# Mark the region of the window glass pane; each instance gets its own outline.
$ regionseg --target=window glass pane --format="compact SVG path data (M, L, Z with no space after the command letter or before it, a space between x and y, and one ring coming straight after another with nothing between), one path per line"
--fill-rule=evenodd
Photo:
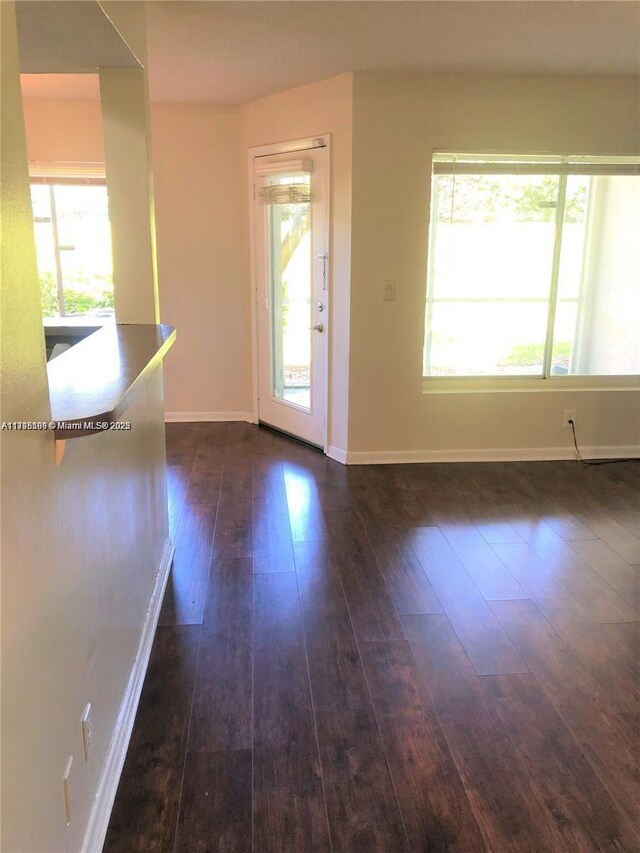
M272 379L274 396L310 410L311 330L311 205L307 203L269 204L270 279L272 306ZM296 184L309 183L309 175L294 178ZM292 178L273 179L272 183L292 183Z
M54 187L60 257L64 289L65 315L88 314L102 315L114 313L111 240L106 186L77 186L59 185Z
M433 176L425 354L425 375L463 376L543 374L546 327L551 310L555 315L550 358L550 375L619 375L640 373L640 177L635 175L578 175L472 174L446 174ZM561 181L566 181L565 210L560 230L555 227ZM554 251L559 252L556 306L550 305Z
M559 299L570 298L576 298L580 296L585 257L588 215L587 217L591 178L587 176L569 176L567 180L564 219L562 233L562 249L560 263L558 285L558 295Z
M583 237L584 249L582 263L578 264L576 253L573 261L567 261L562 268L568 276L576 278L579 267L581 284L580 303L571 335L570 309L559 304L554 337L554 360L558 357L559 348L568 344L570 349L569 372L573 374L594 375L613 375L638 374L640 370L640 176L600 176L591 178ZM570 241L566 249L563 235L562 253L571 255L575 250ZM577 187L583 179L570 177L567 186ZM575 290L575 284L564 287L564 292ZM571 226L567 222L564 231ZM572 272L566 273L573 265Z
M50 206L49 186L41 185L31 185L31 196L34 221L34 232L40 287L42 314L45 317L59 316L59 311L55 255Z
M579 303L575 301L559 301L556 308L553 346L551 364L551 375L564 375L572 372L571 367L571 359L574 352L574 344L576 337Z
M31 194L32 210L34 219L50 219L49 189L46 185L38 184L33 184L31 187Z
M554 176L495 176L471 175L457 176L443 175L434 177L433 225L434 229L430 276L430 296L435 299L468 298L549 298L554 240L558 179Z
M543 303L486 303L469 301L454 303L435 303L431 308L431 319L428 331L430 345L426 350L430 354L426 374L434 376L542 375L543 357L547 319L547 305Z

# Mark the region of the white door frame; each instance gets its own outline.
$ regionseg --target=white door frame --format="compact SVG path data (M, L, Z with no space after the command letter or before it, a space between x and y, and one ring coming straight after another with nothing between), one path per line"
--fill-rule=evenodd
M331 385L329 372L332 364L332 328L331 317L332 313L331 250L332 245L331 232L331 165L330 134L324 133L316 136L249 148L247 154L247 161L249 221L249 239L251 307L252 365L252 423L259 424L259 368L257 298L257 267L255 253L254 162L255 157L297 152L309 149L323 147L326 151L328 171L327 191L327 205L328 227L327 241L328 245L327 282L329 328L325 351L326 364L324 374L324 390L325 410L323 414L323 427L324 437L322 447L326 455L328 449L329 433L330 390Z

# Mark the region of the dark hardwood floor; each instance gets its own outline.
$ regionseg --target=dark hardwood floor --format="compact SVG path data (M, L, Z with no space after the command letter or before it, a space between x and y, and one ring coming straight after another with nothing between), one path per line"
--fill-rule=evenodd
M346 467L272 432L245 424L168 425L170 524L176 552L133 734L104 849L113 853L250 853L427 853L640 851L640 469L632 463L588 468L576 462L413 465Z

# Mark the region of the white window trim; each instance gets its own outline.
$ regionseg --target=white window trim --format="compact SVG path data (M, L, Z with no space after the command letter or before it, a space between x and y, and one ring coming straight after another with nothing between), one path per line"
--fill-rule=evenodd
M432 189L434 176L444 174L545 174L558 175L560 180L556 221L553 268L549 298L541 301L549 303L543 375L475 376L465 375L449 377L422 375L422 393L495 393L567 391L640 390L640 374L608 375L555 375L550 372L554 323L556 307L561 241L558 232L562 230L567 176L572 174L593 175L640 175L640 158L636 156L589 156L541 154L521 155L498 153L457 152L453 153L434 151L432 157ZM432 309L435 300L429 298L429 288L433 273L434 244L435 236L432 228L433 202L432 196L428 247L429 257L425 313L425 339L423 343L423 372L426 336L429 325L427 315Z
M443 393L447 394L537 392L565 392L569 390L578 392L611 391L629 390L636 391L640 390L640 375L625 374L627 375L601 375L593 376L583 375L542 377L538 376L494 376L422 377L422 390L423 394Z
M449 174L497 175L502 174L537 175L640 175L640 157L627 155L615 156L553 155L536 154L522 155L505 154L455 153L434 152L432 158L432 175Z

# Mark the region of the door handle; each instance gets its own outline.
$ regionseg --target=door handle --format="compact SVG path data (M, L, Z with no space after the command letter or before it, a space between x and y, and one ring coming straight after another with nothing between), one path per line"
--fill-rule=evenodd
M322 322L321 322L308 327L312 330L314 330L320 333L324 333L324 326Z

